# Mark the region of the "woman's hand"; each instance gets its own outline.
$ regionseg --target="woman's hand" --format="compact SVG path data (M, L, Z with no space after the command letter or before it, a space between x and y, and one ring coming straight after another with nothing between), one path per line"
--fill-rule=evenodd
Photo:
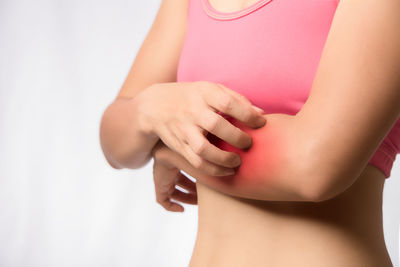
M310 166L309 158L316 157L309 146L307 131L300 129L304 125L295 115L277 114L266 114L268 126L257 129L247 127L238 121L232 120L232 124L240 128L250 135L255 142L249 150L242 150L216 138L211 134L207 137L211 143L226 151L238 153L242 160L242 163L234 175L220 176L207 175L193 166L183 157L169 148L160 141L155 147L153 155L161 162L182 171L196 179L196 183L200 183L208 187L225 194L238 197L263 200L282 201L307 201L303 194L302 185L307 179L311 179Z
M259 128L265 125L266 121L262 114L262 110L252 105L250 101L238 93L220 84L204 81L197 82L161 83L152 85L135 97L138 102L138 110L143 128L146 132L157 134L164 144L182 156L196 168L207 174L215 176L223 176L235 173L234 169L241 164L240 156L236 153L222 150L210 143L206 137L209 132L235 147L242 149L250 148L252 142L251 137L245 132L231 124L223 115L227 115L239 121L252 128Z
M156 201L168 211L182 212L184 211L184 207L175 202L171 201L171 199L184 203L193 205L197 204L197 197L196 184L184 175L180 171L173 163L170 156L172 151L160 141L153 147L152 154L154 160L153 171L153 176L155 188ZM174 187L177 185L188 191L188 194Z

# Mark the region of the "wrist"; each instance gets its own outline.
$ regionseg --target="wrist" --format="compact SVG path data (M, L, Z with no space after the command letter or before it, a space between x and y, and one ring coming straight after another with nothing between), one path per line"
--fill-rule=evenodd
M143 100L140 96L142 95L140 93L130 100L130 104L132 108L132 112L135 114L137 123L138 129L141 134L146 136L154 140L159 139L158 134L157 134L155 129L154 124L150 118L147 114Z

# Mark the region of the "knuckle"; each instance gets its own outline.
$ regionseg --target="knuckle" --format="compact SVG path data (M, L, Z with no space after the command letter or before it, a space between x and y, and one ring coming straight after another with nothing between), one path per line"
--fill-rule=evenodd
M185 108L184 112L180 113L180 123L184 123L188 121L188 120L192 121L196 116L196 115L193 110L193 105L191 104L186 108ZM196 99L194 99L193 102L194 103L198 102L198 100Z
M193 160L192 164L195 168L200 169L204 166L204 161L200 158Z
M160 192L164 192L163 193L167 192L169 188L169 184L167 183L161 183L158 185L159 187Z
M248 103L249 103L249 101L244 95L238 94L238 98L242 101Z
M188 136L186 127L185 123L179 123L175 125L175 128L174 135L181 139L181 141L186 141ZM181 144L181 142L178 143Z
M198 146L197 144L193 149L194 152L198 155L202 155L204 152L206 148L206 142L202 140L203 141L198 142Z
M201 90L205 90L209 88L211 83L211 82L203 80L200 80L195 82L197 87Z
M218 116L212 116L212 117L206 120L205 123L205 127L207 131L212 132L216 129L219 123L220 119Z
M225 113L229 111L231 108L233 103L233 99L232 98L228 96L229 97L224 96L226 97L222 97L219 102L219 107L220 111L225 112Z
M231 93L231 89L230 91L227 87L220 83L215 83L213 84L215 88L213 88L213 90L217 90L219 93L225 95L225 94L229 94Z

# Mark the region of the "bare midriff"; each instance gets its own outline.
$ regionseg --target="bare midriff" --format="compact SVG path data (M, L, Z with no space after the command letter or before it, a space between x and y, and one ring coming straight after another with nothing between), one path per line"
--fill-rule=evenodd
M384 242L382 219L382 195L385 179L384 174L377 168L368 164L356 182L344 192L334 198L321 202L297 202L263 201L253 200L235 197L217 192L198 181L197 187L198 199L198 230L195 244L189 267L221 267L250 266L255 267L262 266L285 267L291 266L302 267L393 267Z

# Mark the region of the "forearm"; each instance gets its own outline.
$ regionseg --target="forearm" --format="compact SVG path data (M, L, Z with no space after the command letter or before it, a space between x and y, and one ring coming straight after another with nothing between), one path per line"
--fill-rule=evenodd
M307 129L297 121L298 117L284 114L266 114L267 123L264 127L256 129L245 127L236 121L231 122L246 132L253 138L253 144L251 148L245 151L232 146L225 142L212 136L208 135L209 141L224 150L234 152L239 154L242 160L242 164L237 170L236 174L229 176L214 176L204 175L188 163L185 159L170 151L170 155L166 156L179 168L195 178L200 182L216 190L227 194L246 198L275 201L313 201L313 197L308 192L305 188L309 180L314 179L310 175L317 175L313 169L313 156L309 154L312 139L307 134Z
M100 127L100 141L103 152L108 162L112 167L117 169L126 168L136 169L141 167L147 163L151 158L151 150L160 138L158 136L150 132L143 126L138 109L137 103L137 99L129 98L117 98L104 111Z

